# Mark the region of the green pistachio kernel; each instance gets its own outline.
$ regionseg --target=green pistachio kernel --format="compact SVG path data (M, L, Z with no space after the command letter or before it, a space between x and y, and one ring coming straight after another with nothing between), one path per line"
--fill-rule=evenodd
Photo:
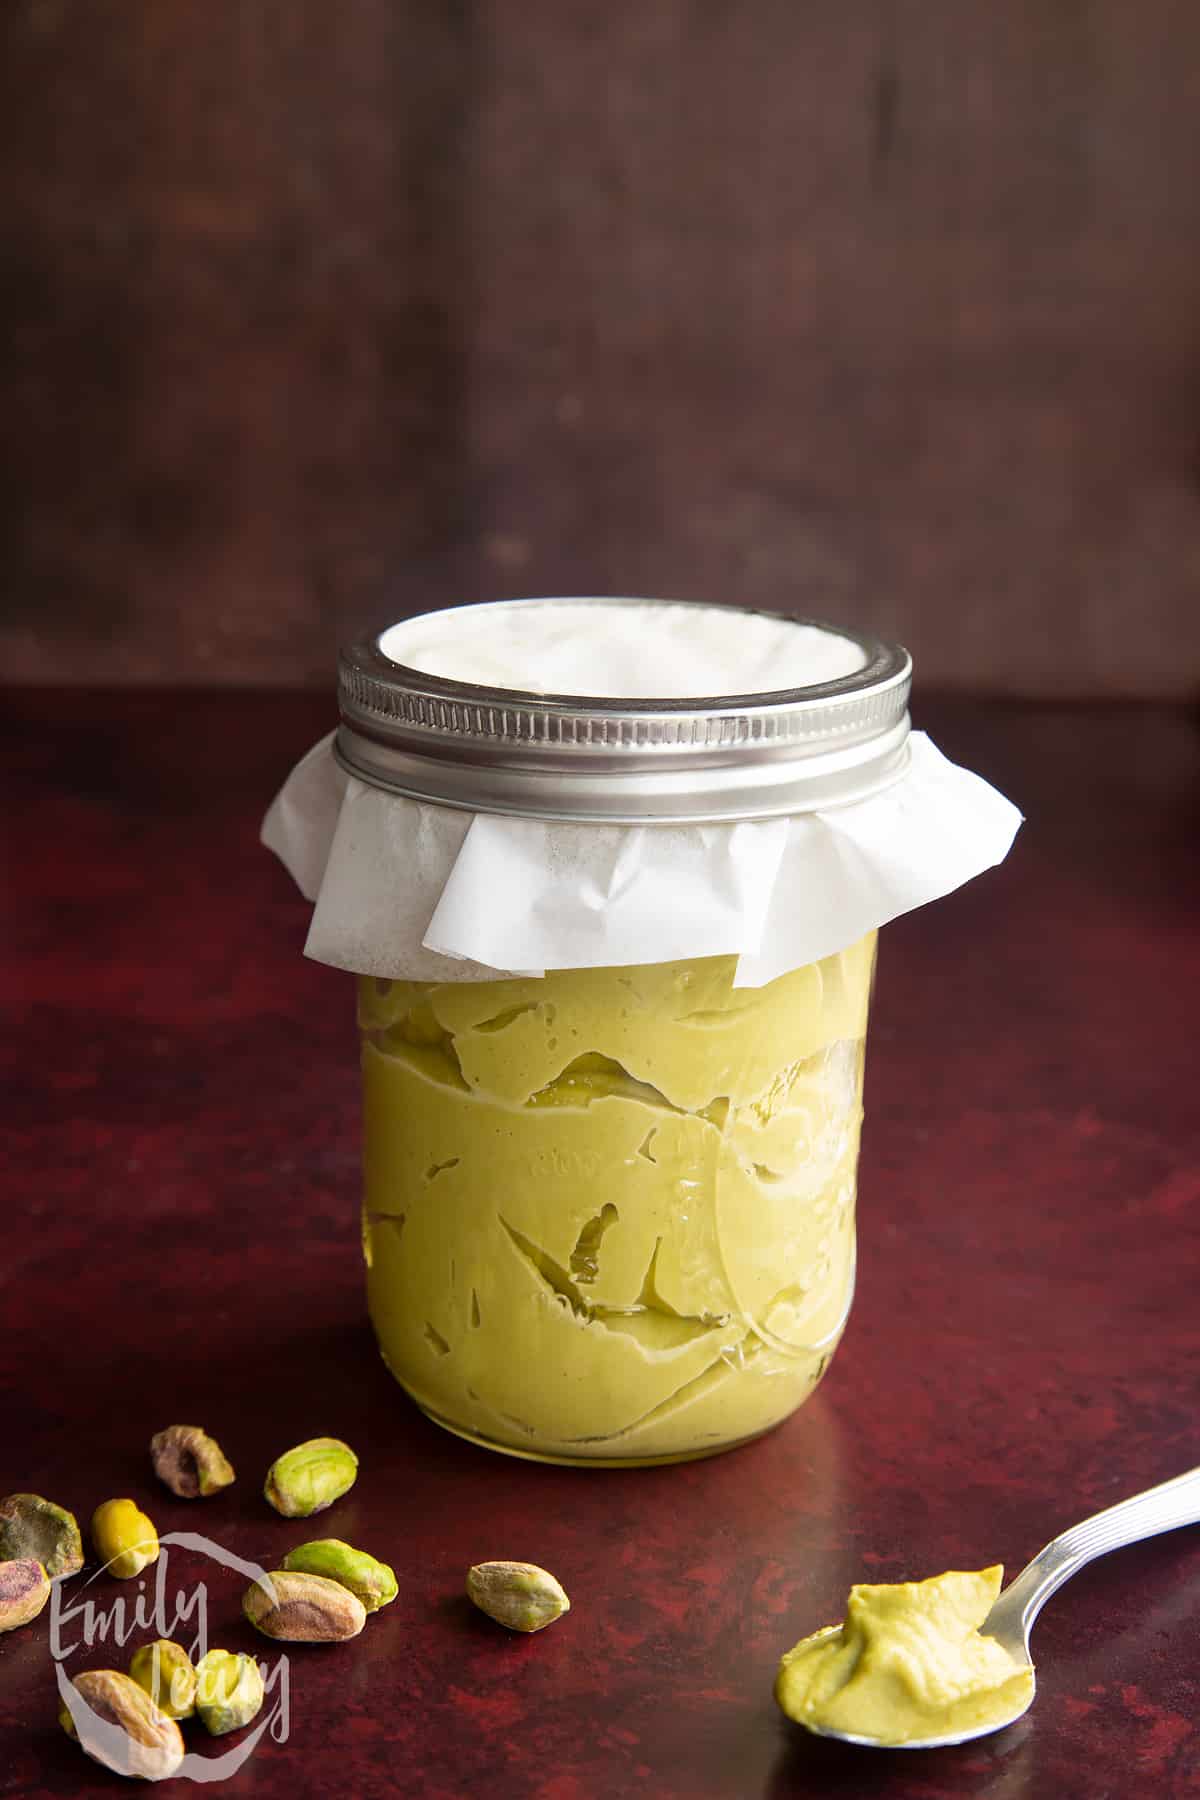
M213 1648L197 1664L196 1713L211 1735L220 1736L241 1728L256 1717L264 1702L265 1690L262 1674L254 1657Z
M178 1724L159 1710L142 1687L125 1674L111 1670L81 1670L72 1683L79 1715L78 1722L65 1702L57 1715L64 1731L96 1761L122 1775L155 1781L173 1777L184 1760L184 1745Z
M206 1497L222 1490L235 1480L235 1471L218 1443L200 1427L189 1425L172 1425L157 1433L151 1438L150 1453L153 1466L159 1478L173 1493L182 1498Z
M44 1568L35 1557L0 1561L0 1633L16 1629L32 1620L42 1611L50 1594L51 1584Z
M345 1442L332 1438L317 1438L293 1447L275 1461L268 1472L264 1488L264 1495L275 1510L287 1517L307 1517L330 1506L353 1486L358 1468L358 1458Z
M142 1646L132 1656L129 1671L131 1678L144 1688L161 1711L169 1717L177 1720L190 1718L195 1714L196 1670L186 1652L176 1641L160 1639Z
M16 1493L0 1501L0 1561L33 1558L40 1562L51 1580L71 1575L81 1568L84 1560L81 1536L77 1521L72 1513L36 1494Z
M342 1584L328 1578L305 1573L277 1570L265 1577L267 1587L256 1581L247 1591L243 1601L243 1614L261 1634L277 1640L311 1643L342 1642L361 1633L367 1616L363 1603Z
M536 1565L507 1561L491 1561L473 1567L467 1572L466 1593L477 1607L499 1623L512 1630L533 1632L548 1626L570 1609L570 1601L555 1577Z
M375 1611L397 1598L398 1584L393 1569L388 1565L338 1539L331 1538L305 1543L289 1551L281 1563L284 1570L319 1575L336 1581L358 1597L368 1613Z
M101 1561L111 1574L121 1579L130 1579L159 1558L159 1542L153 1522L128 1498L115 1498L101 1504L93 1514L91 1525L92 1542Z

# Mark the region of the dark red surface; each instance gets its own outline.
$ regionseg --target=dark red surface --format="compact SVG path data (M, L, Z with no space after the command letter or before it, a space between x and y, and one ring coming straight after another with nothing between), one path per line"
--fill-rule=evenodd
M133 1494L165 1530L190 1528L267 1565L314 1529L276 1519L258 1495L266 1463L295 1439L341 1434L362 1454L358 1486L318 1523L395 1563L401 1596L349 1646L292 1650L289 1740L260 1745L230 1793L533 1797L862 1795L930 1800L1105 1800L1200 1793L1200 1530L1173 1534L1088 1569L1052 1601L1038 1626L1039 1696L1033 1713L1007 1733L952 1752L869 1754L809 1740L777 1716L770 1688L779 1652L838 1613L849 1583L1023 1560L1082 1515L1200 1461L1198 1266L1200 1132L1195 1055L1200 738L1185 711L925 706L922 717L946 750L1004 784L1030 816L1007 866L885 933L868 1069L859 1295L846 1341L820 1394L784 1428L745 1450L691 1467L604 1473L533 1467L471 1449L424 1422L378 1362L363 1314L358 1243L356 1054L348 979L300 957L307 908L255 837L260 813L292 759L329 722L329 706L304 696L24 694L6 700L0 745L7 774L0 928L14 1029L3 1038L4 1352L0 1492L32 1487L87 1515L102 1497ZM30 1796L119 1793L59 1732L46 1617L0 1641L0 1794ZM542 1636L517 1640L470 1613L459 1592L467 1564L495 1554L544 1561L573 1595L572 1614ZM153 1430L180 1419L217 1432L240 1471L236 1487L212 1502L175 1502L150 1477L144 1448ZM178 1554L174 1572L207 1577L214 1641L262 1651L238 1616L241 1580ZM123 1662L100 1644L68 1667Z

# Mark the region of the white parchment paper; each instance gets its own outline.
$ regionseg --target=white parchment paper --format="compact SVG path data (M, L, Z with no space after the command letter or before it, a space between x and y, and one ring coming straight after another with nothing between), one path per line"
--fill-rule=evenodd
M754 986L851 944L865 932L952 890L1005 858L1022 818L1016 807L981 778L947 761L923 733L911 734L911 764L902 779L867 801L791 818L731 824L597 825L476 815L379 791L342 772L332 757L332 736L321 741L296 767L266 815L261 834L314 905L305 954L336 967L384 977L437 981L470 980L564 968L631 965L730 953L738 955L737 986Z

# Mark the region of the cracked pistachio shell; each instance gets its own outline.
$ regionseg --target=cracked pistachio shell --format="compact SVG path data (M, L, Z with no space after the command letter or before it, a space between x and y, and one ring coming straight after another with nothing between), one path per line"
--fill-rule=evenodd
M511 1630L533 1632L548 1626L570 1609L570 1602L564 1590L555 1577L536 1565L507 1561L492 1561L473 1566L467 1573L466 1592L476 1606L494 1620Z
M359 1634L365 1625L366 1611L358 1597L337 1581L318 1575L280 1570L269 1573L273 1594L257 1582L248 1589L243 1602L244 1615L261 1634L276 1640L314 1643L343 1641Z
M11 1559L0 1563L0 1633L16 1629L29 1622L41 1612L50 1593L51 1584L43 1566L36 1558Z
M67 1510L36 1494L16 1493L0 1501L0 1561L34 1558L40 1562L51 1580L73 1574L81 1568L84 1560L81 1535L75 1516Z
M160 1639L152 1643L140 1646L131 1659L129 1674L150 1696L159 1709L169 1717L178 1720L192 1717L195 1711L196 1670L183 1647L172 1640Z
M277 1512L287 1517L307 1517L330 1506L354 1485L359 1460L347 1444L334 1438L314 1438L290 1449L275 1461L268 1472L264 1488L265 1497Z
M284 1557L282 1567L286 1571L316 1574L336 1581L358 1597L369 1614L396 1599L398 1584L392 1567L340 1540L331 1538L311 1542L295 1547Z
M184 1759L184 1743L177 1723L158 1710L144 1688L127 1675L113 1670L81 1671L72 1685L91 1712L83 1714L77 1725L65 1703L59 1710L59 1722L70 1737L77 1738L85 1752L100 1764L120 1774L155 1781L174 1776Z
M150 1455L156 1475L176 1496L183 1498L207 1497L229 1486L235 1480L235 1471L217 1442L200 1427L189 1425L172 1425L154 1435L150 1444Z
M140 1511L131 1498L117 1498L102 1503L92 1516L91 1538L98 1557L111 1574L121 1579L130 1579L158 1558L159 1544L156 1529L147 1515Z
M255 1718L263 1705L265 1694L263 1678L257 1662L249 1655L214 1648L205 1655L197 1666L196 1711L202 1723L211 1735L218 1736L240 1729Z

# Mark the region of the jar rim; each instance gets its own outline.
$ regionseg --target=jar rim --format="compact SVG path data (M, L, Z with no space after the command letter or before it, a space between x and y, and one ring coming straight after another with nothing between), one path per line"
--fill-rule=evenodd
M394 659L380 647L391 628L351 642L340 654L338 685L341 720L334 751L344 769L376 787L468 811L576 821L624 823L737 820L779 816L853 803L899 779L906 767L911 659L902 647L831 622L753 608L754 616L834 635L852 644L864 658L861 667L845 675L799 687L685 698L623 698L496 687L425 673ZM500 601L451 610L457 613L566 605L731 611L717 603L592 596Z

